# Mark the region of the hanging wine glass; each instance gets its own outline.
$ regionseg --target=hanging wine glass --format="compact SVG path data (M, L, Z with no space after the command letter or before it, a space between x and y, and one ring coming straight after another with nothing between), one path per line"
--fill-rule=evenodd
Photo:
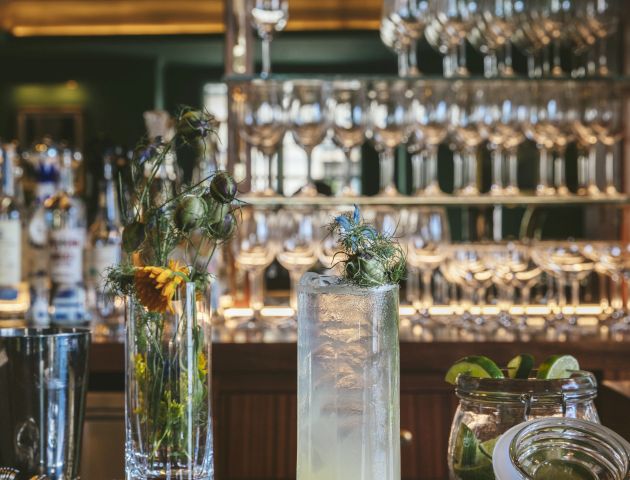
M288 0L248 0L248 10L252 26L255 28L262 42L262 69L261 76L266 79L271 73L271 62L270 49L274 34L281 31L285 28L288 21Z

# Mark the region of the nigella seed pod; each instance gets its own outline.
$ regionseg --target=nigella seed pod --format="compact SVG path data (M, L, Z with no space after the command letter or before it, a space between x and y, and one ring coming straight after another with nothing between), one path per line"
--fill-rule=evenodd
M203 198L207 208L206 220L207 218L207 225L211 225L220 222L230 210L230 205L221 203L216 201L210 193L206 193Z
M191 195L186 195L179 199L177 205L175 213L175 224L180 230L189 231L199 227L202 223L206 215L207 209L205 201L198 197Z
M145 225L140 222L134 222L124 227L122 235L122 244L124 249L126 253L132 253L138 249L145 239Z
M229 213L224 216L222 220L212 225L211 225L210 229L216 239L221 240L225 240L231 237L235 230L237 225L236 219L232 213Z
M386 269L382 262L375 258L370 256L360 256L358 260L361 282L367 286L376 286L385 284L387 281Z
M237 193L237 185L233 177L226 172L218 172L213 178L210 185L210 193L217 202L224 204L228 204L233 201Z

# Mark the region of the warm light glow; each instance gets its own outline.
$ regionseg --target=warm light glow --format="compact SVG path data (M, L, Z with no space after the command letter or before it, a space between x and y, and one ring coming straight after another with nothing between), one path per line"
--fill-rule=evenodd
M226 309L225 308L224 315L227 318L229 318L248 317L253 315L253 309L249 308L233 308L235 307Z
M263 307L261 310L261 315L265 317L290 317L294 315L294 310L289 307Z
M410 316L415 314L416 312L415 308L412 306L400 306L399 309L399 315L404 316Z
M75 90L78 89L79 86L77 81L73 80L68 80L65 85L67 89L71 90Z

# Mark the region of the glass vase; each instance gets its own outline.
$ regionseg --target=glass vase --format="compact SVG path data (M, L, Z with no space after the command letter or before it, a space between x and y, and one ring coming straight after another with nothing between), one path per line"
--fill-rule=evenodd
M126 364L126 480L147 479L213 479L213 448L211 402L211 317L206 295L200 296L196 294L194 282L180 285L173 299L173 312L158 313L150 312L133 297L127 298Z
M346 480L350 479L373 480L400 480L400 433L398 310L398 285L392 285L370 288L362 288L351 285L338 277L308 273L303 276L298 289L298 435L297 480Z

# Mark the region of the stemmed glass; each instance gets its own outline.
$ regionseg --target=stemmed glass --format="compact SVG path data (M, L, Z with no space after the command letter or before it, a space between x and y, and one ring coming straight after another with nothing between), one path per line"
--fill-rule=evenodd
M630 281L630 243L612 243L595 245L596 257L598 263L603 269L609 273L613 282L613 307L616 311L613 314L613 322L611 326L611 332L613 335L618 334L626 334L630 333L630 296L626 296L625 311L620 312L620 306L622 302L620 291L621 284L621 280L624 279L627 286Z
M283 106L283 85L274 81L255 80L235 90L234 98L240 134L244 139L262 155L266 174L256 171L252 171L252 194L267 196L276 195L272 185L274 169L273 165L278 147L283 138L286 131L286 113ZM260 163L253 160L252 167Z
M339 81L333 82L329 112L334 141L344 152L346 159L346 169L343 188L340 193L345 196L356 196L360 194L352 186L352 163L351 154L353 149L359 147L364 141L367 122L367 105L364 85L359 81Z
M242 209L242 218L233 243L232 241L236 264L247 272L250 289L250 307L255 311L251 322L259 323L261 319L260 311L264 306L264 271L272 262L276 254L277 247L275 239L272 233L275 227L272 212L253 207ZM252 323L252 327L257 326Z
M436 0L431 3L431 13L432 21L426 26L425 36L431 46L444 55L443 69L445 77L465 76L469 74L466 64L465 52L467 35L473 25L478 2L470 0Z
M548 16L545 11L544 6L548 0L529 0L526 2L515 2L514 7L518 21L516 30L512 38L513 43L527 56L527 63L528 77L535 78L541 77L548 72L549 68L547 58L541 58L542 54L547 52L547 46L551 44L552 39L548 32Z
M286 26L288 19L288 0L248 0L248 7L251 24L256 30L262 42L262 67L261 76L266 79L271 73L271 67L270 48L274 33L282 31Z
M595 269L595 262L586 256L578 244L574 242L563 243L551 242L540 242L532 247L532 258L541 269L555 278L557 283L559 311L555 318L562 321L558 326L560 330L567 330L576 325L578 316L574 313L568 317L561 311L567 305L565 289L569 284L571 293L571 304L576 307L580 301L580 282L590 274Z
M595 105L597 115L597 119L592 126L599 142L604 146L605 152L605 192L609 195L618 195L619 193L616 187L615 180L615 145L623 138L622 127L622 116L623 118L622 106L618 90L612 86L608 86L606 91L601 93Z
M488 77L505 76L515 75L511 64L511 45L510 40L516 29L516 14L514 6L515 0L479 0L473 26L467 38L474 47L484 55L484 76ZM496 53L502 49L505 53L505 63L500 67Z
M555 195L556 191L551 182L551 167L552 165L550 152L554 145L553 137L555 133L546 108L546 102L542 92L546 85L538 85L532 92L533 101L529 108L525 130L527 136L534 141L539 152L539 174L536 189L536 195Z
M419 75L417 60L417 42L423 35L428 17L429 2L425 0L384 0L383 5L381 23L381 38L386 45L398 54L398 73L402 77Z
M420 208L410 212L410 222L413 226L407 236L407 260L410 267L419 271L421 280L422 296L414 306L418 309L421 321L427 321L429 316L429 310L433 303L432 287L431 283L434 272L440 265L444 258L444 250L439 247L450 241L449 225L445 210L441 208Z
M481 127L486 107L485 91L482 85L477 82L471 82L470 84L462 85L457 94L457 99L450 105L450 124L456 148L462 152L464 159L464 184L459 192L462 195L478 195L479 191L477 183L477 151L479 146L484 140L484 133Z
M448 133L447 125L449 118L449 107L447 97L449 86L446 82L432 81L434 82L418 82L414 89L414 99L411 106L412 125L422 138L426 151L426 175L424 179L424 188L422 193L426 195L439 195L443 194L438 182L438 147L445 139Z
M516 128L512 128L512 118L514 115L514 110L513 105L505 85L501 85L493 91L493 100L488 98L488 105L484 112L480 126L484 136L488 141L488 146L491 156L491 173L492 181L490 189L490 195L503 195L507 193L504 183L504 146L516 132Z
M567 195L570 193L566 184L566 159L565 155L567 147L575 138L574 124L577 116L577 112L574 101L575 89L570 85L563 85L561 89L555 88L546 99L546 109L549 121L547 126L550 130L556 156L554 163L554 170L556 191L558 195Z
M596 102L595 85L588 83L580 89L578 97L580 101L580 107L579 112L574 123L574 127L578 148L586 150L587 154L586 159L581 155L578 156L578 174L579 182L578 195L599 195L601 192L597 185L596 177L597 165L597 148L598 138L597 133L594 127L597 123L601 112L597 107Z
M587 21L591 29L597 40L598 51L597 58L597 65L595 73L601 76L606 76L610 75L610 70L608 64L607 39L617 32L620 16L619 12L620 0L581 0L585 5Z
M294 139L304 150L307 156L307 184L300 189L299 196L310 197L317 196L317 190L312 177L312 155L314 148L322 142L326 136L328 128L328 117L326 113L326 105L328 97L328 88L325 82L318 80L299 80L293 82L289 109L290 125Z
M283 210L279 212L277 226L279 235L281 239L276 257L280 264L289 272L290 280L290 306L296 313L297 309L297 286L302 275L316 264L318 258L316 241L317 237L316 231L319 227L311 210L294 208L290 210Z
M369 119L372 140L379 154L380 164L380 187L379 195L391 197L400 195L394 182L395 164L395 150L405 139L408 133L409 119L407 107L408 103L407 86L404 81L396 81L392 82L380 81L374 84L371 94L370 114Z

